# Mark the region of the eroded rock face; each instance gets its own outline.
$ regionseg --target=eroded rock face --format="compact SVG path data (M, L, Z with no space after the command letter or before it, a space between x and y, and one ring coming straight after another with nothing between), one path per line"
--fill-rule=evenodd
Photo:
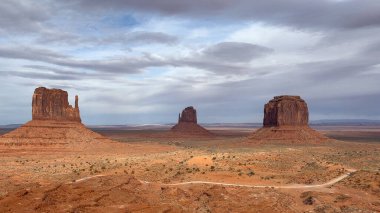
M314 130L308 126L308 108L306 102L298 96L276 96L265 105L264 110L264 114L263 127L254 132L249 138L251 142L259 143L290 144L314 144L323 143L329 140L326 136Z
M197 114L195 109L191 106L187 107L181 112L183 113L179 115L178 123L185 122L193 123L197 123Z
M189 106L184 109L181 114L179 114L178 120L178 124L177 124L171 128L171 131L179 135L196 136L212 136L213 134L198 124L197 123L197 113L193 106Z
M264 127L268 127L291 126L308 126L308 108L306 102L298 96L276 96L265 105L264 110L264 119L263 123Z
M69 104L68 99L68 94L66 91L59 89L48 89L44 87L40 87L35 89L33 96L32 103L32 120L49 120L70 121L81 122L79 107L78 102L78 96L75 97L75 106L74 108Z

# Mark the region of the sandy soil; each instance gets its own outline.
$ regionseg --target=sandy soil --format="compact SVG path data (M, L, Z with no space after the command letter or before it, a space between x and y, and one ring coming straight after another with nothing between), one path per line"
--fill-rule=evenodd
M118 141L117 145L106 146L102 149L76 150L42 147L27 147L14 149L0 145L0 212L309 212L380 212L380 139L373 135L374 129L369 132L361 129L357 135L348 130L350 140L311 145L290 145L250 144L242 143L249 132L225 128L213 130L216 136L211 138L165 138L164 132L145 130L141 131L111 130L98 131L103 135ZM328 129L322 132L327 135L339 136L343 130ZM198 183L194 184L176 184L190 181L216 182L221 184ZM232 184L266 186L262 188L244 187ZM344 177L335 183L324 184L339 177ZM318 187L285 187L288 186L311 186L309 185L323 185ZM346 177L351 168L357 170ZM361 136L359 142L355 142L355 136Z

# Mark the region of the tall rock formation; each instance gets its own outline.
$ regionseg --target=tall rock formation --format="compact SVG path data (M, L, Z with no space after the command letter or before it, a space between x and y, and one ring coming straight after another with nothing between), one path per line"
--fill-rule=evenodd
M179 116L178 123L184 122L193 123L197 124L197 113L195 109L191 106L190 107L186 107Z
M92 149L99 147L103 147L111 141L103 136L88 129L81 123L78 100L78 96L75 97L75 106L73 107L69 105L67 92L59 89L48 89L40 86L39 88L35 89L32 100L32 120L13 131L0 136L0 144L14 148L28 146L33 146L43 147L81 149L79 150Z
M325 142L328 138L312 129L308 125L308 117L309 119L308 107L305 101L299 96L292 96L284 95L282 96L276 96L264 106L264 112L263 127L255 132L249 137L251 140L265 143L269 143L273 142L278 143L316 143Z
M197 124L197 113L195 108L191 106L189 106L184 109L180 115L179 113L178 122L176 125L171 128L171 132L174 133L178 136L212 136L213 134L201 126Z
M264 106L264 118L263 125L264 127L281 126L308 126L308 116L309 118L308 108L306 102L298 96L289 96L285 95L283 96L276 96L271 100Z
M78 103L78 96L75 97L75 106L74 108L69 104L68 99L68 93L60 89L48 89L44 87L40 87L35 90L33 95L32 104L32 120L51 120L66 121L70 121L81 122L80 113Z

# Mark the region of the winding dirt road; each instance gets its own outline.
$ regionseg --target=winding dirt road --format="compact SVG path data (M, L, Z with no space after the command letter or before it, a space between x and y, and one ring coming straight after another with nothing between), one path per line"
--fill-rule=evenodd
M330 186L340 181L349 176L353 173L357 171L356 170L350 169L348 172L323 184L314 184L310 185L302 184L282 185L250 185L242 184L222 183L218 182L198 181L193 181L177 183L167 184L163 184L161 185L172 186L179 186L183 185L200 184L218 185L227 186L241 187L258 188L263 188L270 187L268 188L287 189L292 189L313 188L325 188ZM150 182L142 181L145 183L149 183Z
M214 185L229 186L238 187L259 188L265 188L288 189L294 189L315 188L325 188L330 186L344 179L357 171L353 169L347 169L348 172L323 184L315 184L309 185L303 184L281 185L251 185L243 184L223 183L219 182L199 181L192 181L176 183L172 183L166 184L163 183L160 185L165 186L182 186L186 185L203 184ZM72 183L75 183L81 182L83 181L98 177L107 176L105 175L94 175L96 176L92 176L81 178ZM155 182L151 182L139 180L141 183L146 184L155 184Z

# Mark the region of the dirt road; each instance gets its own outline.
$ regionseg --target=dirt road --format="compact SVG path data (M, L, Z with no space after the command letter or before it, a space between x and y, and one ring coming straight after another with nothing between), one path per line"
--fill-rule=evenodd
M353 169L347 169L348 172L323 184L315 184L309 185L303 184L281 185L249 185L245 184L223 183L219 182L199 181L192 181L176 183L164 184L160 184L163 186L181 186L185 185L202 184L215 185L228 186L239 187L260 188L265 188L270 187L268 188L285 189L294 189L315 188L325 188L330 186L340 181L349 176L353 173L357 171ZM98 177L107 176L105 175L94 175L96 176L92 176L81 178L72 183L75 183L81 182L83 181ZM140 180L141 183L146 184L153 184L153 182L151 182Z

